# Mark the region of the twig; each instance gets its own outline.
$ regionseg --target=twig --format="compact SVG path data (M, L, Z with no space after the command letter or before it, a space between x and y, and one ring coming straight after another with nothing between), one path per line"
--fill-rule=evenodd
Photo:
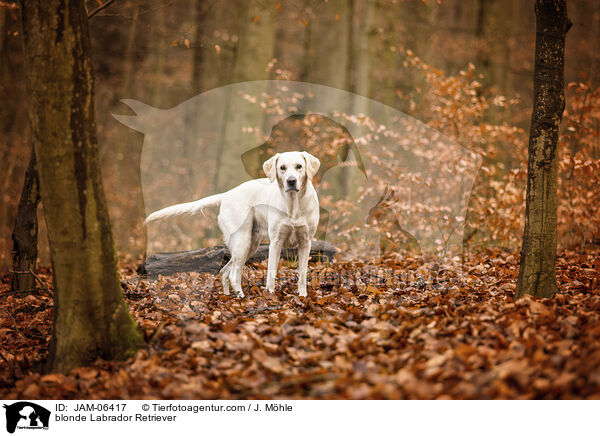
M24 339L28 339L26 335L19 329L18 324L12 313L8 310L4 308L0 308L1 309L11 318L14 324L15 329Z
M0 350L0 358L2 358L2 360L3 360L8 364L10 365L10 363L2 353Z
M148 305L145 306L151 308L152 308L160 311L170 316L175 319L179 322L183 322L183 320L178 316L167 310L160 307L155 304L156 299L155 299Z
M2 292L0 293L0 297L14 295L19 294L30 293L34 291L40 290L44 290L41 288L33 288L35 289L22 290L10 291Z
M154 309L158 310L170 316L179 321L182 321L180 317L165 309L155 306L154 305Z
M159 335L162 331L167 323L167 321L162 321L159 325L156 330L152 335L148 341L148 343L152 343Z
M488 284L486 283L487 286L490 287L497 285L499 283L504 280L505 276L503 273L499 278L491 283Z
M238 393L238 398L246 398L255 395L259 395L263 392L277 388L277 392L280 392L281 390L290 388L295 386L334 380L340 377L340 374L328 373L322 373L305 376L302 376L289 380L274 382L265 385L260 388L260 391L256 389L250 389L244 390Z
M20 271L12 270L13 269L9 270L9 273L14 274L30 274L30 271Z
M46 291L46 293L53 297L53 294L49 289L43 280L35 273L34 273L33 269L31 269L27 271L22 271L10 270L8 271L12 274L28 274L32 275L37 283L41 285L40 289ZM13 293L21 293L32 292L38 289L32 289L34 290L14 291L10 292ZM5 294L9 294L7 293L2 293Z
M52 297L54 296L53 292L49 290L48 286L42 280L38 275L31 270L30 272L34 278L42 287L42 289L46 291L46 293Z
M115 1L113 0L107 0L106 2L88 14L88 20L95 16L96 14L109 6Z

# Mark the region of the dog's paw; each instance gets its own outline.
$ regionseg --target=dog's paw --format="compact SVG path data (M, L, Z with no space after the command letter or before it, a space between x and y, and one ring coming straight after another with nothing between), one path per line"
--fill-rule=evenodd
M299 290L299 296L302 297L307 297L307 291L305 290Z
M246 295L242 292L244 291L235 291L235 296L239 298L244 298L245 296Z

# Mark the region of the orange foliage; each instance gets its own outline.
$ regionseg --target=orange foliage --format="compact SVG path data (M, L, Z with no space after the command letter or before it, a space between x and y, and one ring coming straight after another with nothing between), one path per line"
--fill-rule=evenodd
M507 123L495 124L489 121L497 110L508 108L518 102L498 95L487 96L483 93L472 63L457 76L449 76L426 64L409 52L404 66L417 69L422 72L426 86L407 98L411 112L422 119L429 125L454 138L463 145L482 154L484 161L470 200L465 243L470 246L499 245L511 248L518 248L522 236L525 200L527 157L527 134L523 129ZM600 190L600 88L592 89L588 83L569 83L567 91L567 108L564 114L559 141L558 223L559 245L566 247L580 246L599 242L600 214L598 208L598 194Z

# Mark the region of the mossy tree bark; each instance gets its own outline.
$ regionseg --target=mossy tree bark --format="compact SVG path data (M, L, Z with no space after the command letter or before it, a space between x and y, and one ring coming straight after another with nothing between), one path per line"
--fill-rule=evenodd
M100 174L95 123L92 63L90 57L90 39L86 12L82 0L57 0L23 1L21 7L25 50L27 83L30 93L29 115L34 141L41 195L43 203L53 266L55 295L53 336L50 343L49 370L63 373L74 367L91 363L97 358L116 359L129 357L144 343L124 301L117 271L114 244Z
M537 0L535 5L536 13L536 40L534 74L534 99L528 151L528 171L525 224L518 282L516 292L517 297L529 294L545 297L553 297L557 292L556 269L557 229L557 148L559 128L565 106L564 87L564 60L565 36L571 24L567 16L566 0Z
M27 272L34 272L37 259L37 246L38 232L37 209L40 201L39 184L36 166L35 152L32 147L31 157L26 172L22 191L18 207L18 210L12 235L13 243L13 274L11 284L11 290L17 292L21 292L33 290L35 286L35 280L33 275Z

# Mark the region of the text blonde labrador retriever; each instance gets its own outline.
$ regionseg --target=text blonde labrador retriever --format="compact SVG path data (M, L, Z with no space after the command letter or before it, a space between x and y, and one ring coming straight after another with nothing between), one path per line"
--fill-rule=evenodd
M282 248L298 248L298 291L300 296L307 296L307 271L312 239L316 231L319 220L319 207L318 198L311 180L319 170L320 162L317 158L306 152L277 153L263 164L263 170L267 178L248 181L224 193L211 196L197 201L171 206L150 214L145 221L146 223L177 215L193 215L208 207L220 206L218 223L231 254L231 259L220 271L224 293L229 296L230 284L237 296L244 297L241 285L242 269L248 258L254 254L260 244L268 235L270 241L266 289L272 293L275 288L274 284Z

